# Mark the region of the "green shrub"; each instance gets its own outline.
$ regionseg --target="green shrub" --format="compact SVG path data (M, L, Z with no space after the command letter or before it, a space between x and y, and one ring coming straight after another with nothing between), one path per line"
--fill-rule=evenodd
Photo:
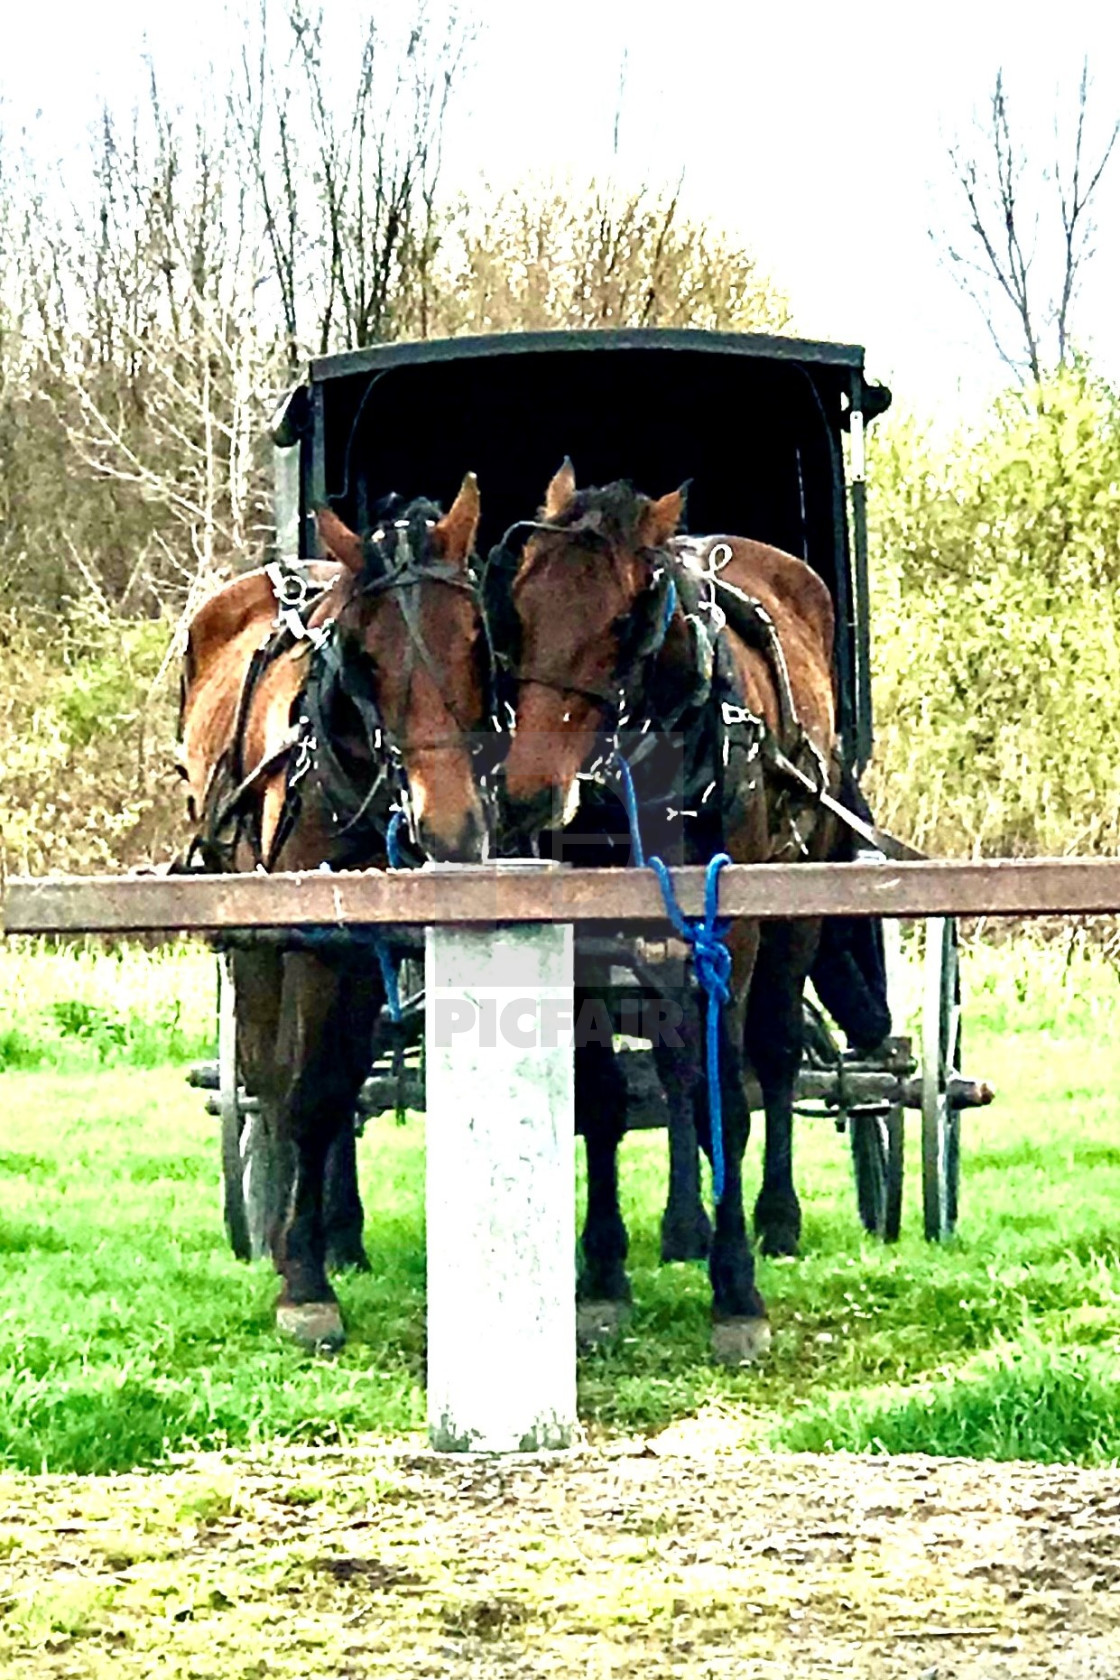
M907 418L885 424L872 446L873 622L877 746L873 791L879 820L939 853L1112 852L1120 839L1120 664L1120 402L1114 392L1080 366L1030 393L1014 392L998 400L983 428L939 440Z
M213 1053L215 1028L214 959L206 947L183 940L154 951L126 942L105 949L93 940L54 948L47 940L12 940L0 949L0 1019L14 1023L0 1030L0 1069L41 1068L71 1069L106 1066L149 1067L207 1057Z
M0 828L8 870L22 873L103 872L171 855L186 834L185 801L174 767L176 707L174 674L162 670L172 627L162 619L108 624L56 620L48 634L17 622L0 623Z

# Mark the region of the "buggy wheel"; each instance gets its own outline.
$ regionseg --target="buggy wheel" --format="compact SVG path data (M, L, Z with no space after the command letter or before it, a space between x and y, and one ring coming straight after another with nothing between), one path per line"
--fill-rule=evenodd
M855 1110L848 1117L858 1208L862 1224L869 1233L889 1242L898 1240L901 1220L904 1156L904 1130L902 1109L893 1108L885 1113Z
M246 1113L238 1080L236 996L231 957L223 952L218 958L218 1100L221 1129L224 1219L234 1257L247 1262L268 1254L270 1233L281 1193L277 1178L277 1165L267 1128L260 1113Z
M221 1132L224 1219L232 1250L237 1259L247 1261L252 1258L252 1247L245 1205L242 1175L241 1137L244 1117L241 1108L237 1078L236 1003L230 954L223 952L218 957L218 1097Z
M281 1194L277 1162L268 1130L261 1113L250 1113L244 1117L239 1141L240 1175L245 1222L248 1234L249 1258L255 1260L268 1255L270 1234L279 1205Z
M933 918L926 921L922 1014L922 1152L924 1224L926 1240L941 1241L954 1234L958 1217L960 1162L960 1111L948 1103L948 1081L959 1068L961 1059L961 1007L957 924L954 918Z

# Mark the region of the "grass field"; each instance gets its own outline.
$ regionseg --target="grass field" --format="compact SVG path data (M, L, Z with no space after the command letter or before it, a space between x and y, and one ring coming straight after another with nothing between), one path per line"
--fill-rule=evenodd
M707 1363L708 1291L702 1269L657 1266L657 1222L664 1189L663 1138L644 1134L626 1141L624 1178L636 1311L620 1346L580 1362L581 1413L590 1434L661 1429L702 1413L749 1445L805 1449L862 1448L1099 1463L1120 1459L1120 1111L1116 981L1111 967L1087 950L1021 942L971 954L966 973L970 1068L997 1084L997 1106L966 1122L961 1236L943 1250L921 1241L916 1123L912 1131L903 1241L891 1250L863 1238L856 1221L846 1142L827 1121L800 1127L797 1170L805 1209L804 1260L761 1265L776 1336L766 1368L735 1374ZM204 1050L212 1021L211 958L184 946L171 956L6 950L0 957L0 1255L0 1461L18 1469L97 1472L150 1464L177 1450L268 1441L318 1442L412 1432L423 1425L423 1126L382 1119L368 1128L360 1150L372 1276L340 1282L351 1342L334 1363L308 1359L276 1341L272 1326L273 1276L231 1260L220 1223L216 1128L175 1060Z

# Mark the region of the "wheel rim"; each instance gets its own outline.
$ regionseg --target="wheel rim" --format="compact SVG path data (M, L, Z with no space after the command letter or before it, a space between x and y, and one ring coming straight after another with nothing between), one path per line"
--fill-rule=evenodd
M232 1249L238 1260L252 1259L252 1244L246 1216L243 1188L241 1142L242 1116L238 1093L235 992L230 955L224 952L218 955L218 1035L219 1109L221 1124L224 1204L224 1217Z
M887 1218L888 1136L885 1118L875 1113L851 1112L848 1119L856 1187L857 1201L861 1222L869 1234L883 1236Z
M948 1079L960 1064L961 1015L956 922L951 918L932 918L926 922L926 945L924 957L922 1023L922 1084L923 1194L925 1233L928 1240L940 1241L951 1235L956 1225L959 1164L959 1114L948 1103Z

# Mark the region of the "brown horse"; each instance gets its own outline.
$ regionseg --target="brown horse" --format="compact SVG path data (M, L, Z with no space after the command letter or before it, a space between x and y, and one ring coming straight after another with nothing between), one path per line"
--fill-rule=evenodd
M504 770L504 825L522 834L571 820L579 801L581 771L620 731L671 730L689 767L679 821L684 827L683 855L695 862L723 849L741 863L828 855L833 823L805 789L805 779L834 790L838 778L832 661L833 611L826 585L807 565L771 547L739 538L712 538L677 552L670 546L684 510L681 491L652 502L623 483L579 492L568 462L548 487L539 523L531 528L510 586L506 623L508 663L516 683L516 728ZM741 1168L750 1119L743 1092L744 1046L761 1085L767 1116L768 1156L754 1218L768 1252L794 1252L800 1224L791 1160L793 1086L800 1058L803 989L817 943L817 924L735 922L728 935L733 961L732 1000L724 1010L721 1057L726 1177L709 1258L717 1358L745 1363L766 1349L769 1333L744 1219ZM625 1093L609 1047L589 1045L577 1054L577 1099L587 1143L589 1190L580 1287L584 1304L608 1322L629 1294L624 1264L628 1242L618 1203L617 1149L624 1126ZM738 604L734 624L714 612L716 569L724 599ZM710 1151L702 1102L697 1115L702 1141Z
M417 851L440 860L477 861L487 850L487 825L473 770L472 739L488 715L489 656L470 567L479 514L478 484L469 475L447 515L425 501L387 508L380 526L363 541L330 512L318 515L319 538L331 559L305 567L303 587L292 574L249 573L222 588L196 615L188 633L181 726L183 766L199 831L195 843L206 867L231 870L383 867L387 860L386 833L394 808L405 811ZM373 1030L386 994L368 930L341 940L314 928L234 950L240 1078L260 1102L286 1190L274 1222L271 1252L283 1280L277 1324L306 1345L334 1347L344 1339L337 1298L327 1279L323 1203L324 1167L333 1141L347 1132L369 1067ZM361 1263L361 1210L353 1184L348 1259Z

